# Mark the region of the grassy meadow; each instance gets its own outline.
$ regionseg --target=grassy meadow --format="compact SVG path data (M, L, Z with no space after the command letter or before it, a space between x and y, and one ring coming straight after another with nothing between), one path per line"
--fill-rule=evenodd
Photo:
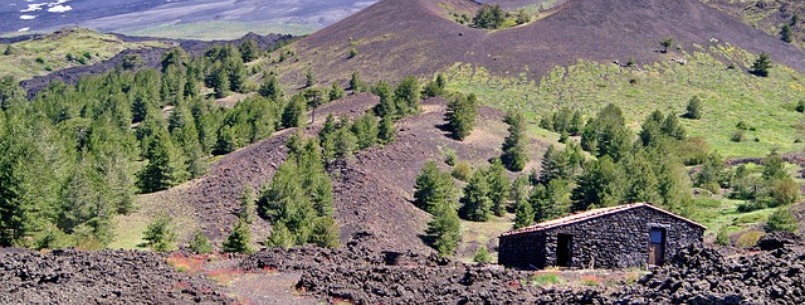
M167 47L163 42L149 42L133 43L125 42L113 35L99 33L91 30L83 29L69 29L36 39L10 44L11 53L6 55L9 45L0 44L0 76L7 75L12 75L20 79L26 79L71 67L94 64L108 60L124 50L151 47Z
M634 67L623 67L610 63L599 63L581 60L568 67L556 67L538 82L530 81L523 74L519 77L503 77L491 75L486 69L458 63L445 71L452 90L477 94L482 102L493 107L524 112L534 124L539 118L562 107L581 110L590 116L611 102L624 110L628 125L637 131L645 117L656 109L683 114L688 101L697 95L706 103L702 120L681 119L690 136L705 138L711 147L726 157L765 156L772 148L787 152L805 150L805 116L793 110L796 103L805 97L805 75L785 67L775 65L768 78L756 77L746 72L754 59L753 55L727 45L709 47L709 52L699 51L686 55L687 63L683 65L669 61ZM749 126L743 142L733 142L732 137L738 130L737 126L740 121ZM732 67L717 58L725 58L734 63Z

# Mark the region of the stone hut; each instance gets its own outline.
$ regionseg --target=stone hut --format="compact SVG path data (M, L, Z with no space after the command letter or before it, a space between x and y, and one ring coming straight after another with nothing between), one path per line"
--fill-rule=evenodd
M591 210L566 217L507 232L499 236L499 263L504 266L522 269L542 269L547 267L594 268L610 269L661 265L680 249L688 245L702 242L706 228L702 225L646 203L631 204Z

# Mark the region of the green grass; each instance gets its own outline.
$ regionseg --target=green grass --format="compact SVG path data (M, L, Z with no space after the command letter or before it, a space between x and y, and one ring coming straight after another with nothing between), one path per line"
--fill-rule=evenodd
M261 34L280 33L285 34L302 35L309 34L316 31L317 27L313 25L277 23L273 24L266 24L223 21L207 21L182 24L163 24L143 29L129 30L122 30L123 33L132 35L153 37L174 38L205 40L230 39L236 39L241 37L250 32Z
M157 42L127 43L112 35L98 33L87 29L70 29L60 33L52 34L40 39L31 40L15 43L11 45L13 51L12 55L2 55L8 45L0 45L0 76L7 75L12 75L21 80L74 66L87 65L107 60L124 50L151 47L164 47L165 43ZM71 61L67 59L68 54L80 59L86 63L81 63L76 59ZM86 52L91 58L82 57Z
M542 287L551 286L555 286L560 285L564 283L564 279L557 273L541 273L533 276L529 279L528 284L531 286Z
M106 247L110 249L145 249L140 247L140 245L144 244L143 235L150 221L148 217L138 214L134 214L132 215L115 217L114 221L115 227L115 240Z
M700 96L705 102L704 117L700 120L681 119L690 136L705 138L711 147L726 157L763 156L775 148L785 152L805 149L805 144L794 142L805 139L805 116L792 110L797 101L805 98L805 75L785 67L775 65L769 78L759 78L746 73L743 68L750 65L755 57L735 47L720 45L709 50L686 55L689 63L682 65L668 61L634 68L622 68L614 64L593 62L581 60L569 67L556 67L538 82L526 79L525 74L518 77L495 76L482 68L458 63L444 72L450 80L449 89L478 95L484 104L502 109L515 109L524 113L534 123L540 117L565 106L581 110L589 116L608 104L613 103L623 109L629 126L636 131L646 116L656 109L682 114L689 100L694 96ZM739 121L744 121L758 130L746 132L749 141L738 143L729 140ZM724 62L717 60L716 55L739 63L737 69L729 69Z
M507 215L503 217L491 217L488 222L479 222L461 221L461 227L462 239L458 253L459 259L466 262L471 262L473 258L474 252L468 250L468 244L475 242L482 246L486 246L489 241L496 238L501 234L512 229L513 221L513 215ZM497 262L497 254L495 251L492 255L492 262Z

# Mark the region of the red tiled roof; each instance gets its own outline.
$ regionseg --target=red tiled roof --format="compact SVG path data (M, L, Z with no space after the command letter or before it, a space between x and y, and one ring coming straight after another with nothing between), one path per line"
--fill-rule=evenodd
M637 203L631 204L595 209L578 213L561 218L540 223L530 226L505 232L500 236L510 236L525 233L541 231L552 228L563 226L569 224L576 223L604 216L618 213L636 208L645 207L665 214L700 227L706 229L705 226L688 219L659 208L647 203Z

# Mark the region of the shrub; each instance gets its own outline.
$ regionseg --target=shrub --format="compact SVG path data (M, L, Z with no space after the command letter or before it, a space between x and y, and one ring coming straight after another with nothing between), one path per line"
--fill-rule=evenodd
M717 233L715 243L722 246L729 246L731 243L728 232L727 233L726 227L722 227Z
M758 58L754 63L751 68L750 73L751 73L757 76L764 77L768 77L771 66L771 61L768 55L765 52L760 54Z
M759 213L754 214L746 215L735 219L733 222L734 225L749 224L758 223L764 221L764 215Z
M790 212L788 208L779 208L770 216L765 229L768 232L778 232L782 231L796 233L799 229L799 222L795 216Z
M746 136L744 132L745 131L739 130L735 132L734 132L731 137L731 141L736 142L738 143L743 142L746 140Z
M669 38L663 39L664 40L660 41L660 44L663 48L662 53L668 53L668 51L673 45L674 41L672 37L667 37Z
M742 233L736 242L736 246L744 248L754 247L758 243L759 239L766 235L761 231L752 230Z
M789 205L797 201L799 197L800 189L799 185L793 179L789 178L785 178L783 179L779 179L772 182L770 188L770 195L772 199L775 206Z
M492 258L488 250L485 246L481 246L475 253L473 259L474 262L479 263L487 263L491 262Z
M348 58L350 58L351 59L356 57L357 55L358 57L358 51L356 47L351 47L350 49L350 53Z
M506 18L506 14L499 5L488 5L484 4L479 10L473 20L473 25L478 28L489 29L497 29L501 27Z
M767 208L767 206L764 202L755 200L756 201L751 201L744 203L739 204L737 207L737 211L741 213L746 213L763 209Z
M465 182L469 180L472 176L473 172L472 168L469 163L465 161L461 161L456 165L451 173L452 176L457 179Z
M796 111L801 113L805 113L805 99L802 99L801 101L800 99L795 108Z
M449 150L444 151L445 157L445 163L451 166L455 166L457 162L458 157L456 151L451 149L447 149Z
M42 57L37 57L35 60L36 62L40 64L44 64L45 63L45 59Z
M192 251L199 254L207 254L212 252L213 250L212 246L209 241L207 237L203 232L199 230L194 235L194 237L189 246Z
M689 119L697 120L702 118L703 106L703 102L698 96L694 96L688 103L686 108L686 112L684 116Z
M149 224L144 234L144 239L147 245L157 252L167 252L172 251L175 247L176 235L173 230L170 217L166 215L163 215L158 217Z

